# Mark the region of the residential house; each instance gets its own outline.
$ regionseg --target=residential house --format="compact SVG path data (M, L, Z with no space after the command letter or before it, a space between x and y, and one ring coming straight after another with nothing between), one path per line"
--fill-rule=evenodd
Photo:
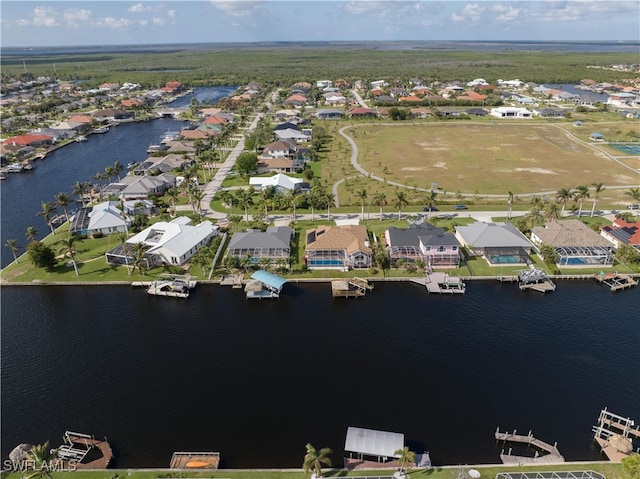
M337 269L344 270L354 268L370 268L373 263L373 252L370 246L366 228L361 225L346 225L342 226L322 226L306 231L306 264L309 269Z
M308 100L309 99L305 96L301 94L293 94L286 99L284 103L300 107L307 104Z
M126 176L116 183L112 183L102 190L102 197L118 197L124 200L130 200L145 199L150 196L159 196L163 194L170 188L176 184L176 179L172 174L163 173L156 176Z
M589 138L594 141L604 141L604 136L602 133L598 132L594 132L590 134Z
M93 113L93 118L98 122L104 121L127 120L135 118L135 111L128 110L110 109L102 109L104 110L99 110Z
M48 135L33 133L28 133L26 134L20 135L8 138L2 142L6 145L29 146L34 148L43 147L50 147L53 143L53 137Z
M180 171L188 167L194 163L194 159L185 155L169 154L165 156L149 157L133 170L133 174L137 176L150 175L155 174L159 172L163 173L167 173L174 170L178 170Z
M229 243L227 251L227 256L241 259L248 257L251 264L261 264L263 260L268 259L273 266L282 261L289 263L289 259L291 254L291 243L294 233L293 229L287 226L270 226L265 232L258 230L251 230L246 232L233 234Z
M218 227L206 220L195 226L191 225L191 220L185 216L180 216L169 222L157 222L130 238L126 242L127 247L125 251L120 244L106 254L107 262L113 264L133 264L132 252L137 244L141 243L146 246L145 256L148 269L156 265L169 265L180 266L184 264L204 246L206 246L217 233Z
M358 118L377 117L377 113L375 109L368 108L364 107L357 107L349 110L349 116L352 118Z
M495 223L477 222L463 226L457 226L455 235L462 246L466 247L470 255L483 257L490 266L497 266L527 264L533 247L531 243L521 232L510 223Z
M277 193L285 193L291 191L301 191L306 187L307 190L309 186L302 178L296 178L280 173L267 177L250 177L249 181L249 185L254 187L254 189L259 190L269 187L274 187Z
M624 220L615 218L610 226L609 225L601 227L600 235L612 243L618 248L622 245L628 245L640 250L640 222L628 222Z
M432 114L431 112L428 108L424 107L413 107L415 108L411 108L410 112L412 117L415 118L419 118L423 119L433 115Z
M298 118L300 114L300 111L292 109L283 109L276 111L273 115L274 119L277 120L289 120L292 118Z
M74 216L70 229L70 233L75 233L85 236L107 235L117 232L127 232L131 222L117 206L119 202L113 201L107 201L98 204L92 207L81 208Z
M401 228L391 227L385 231L385 239L386 247L391 263L395 264L398 260L403 260L408 263L414 263L418 260L422 261L427 268L436 268L440 267L455 268L460 265L460 243L452 233L448 233L442 228L438 228L429 223L424 222L410 223L409 228Z
M321 120L340 119L343 117L343 111L338 109L320 109L315 113L316 118Z
M512 118L519 119L528 118L532 118L532 112L525 108L507 107L497 107L490 110L490 115L499 118Z
M275 136L279 139L291 143L305 143L311 141L311 133L310 129L306 129L301 131L300 129L293 129L280 129L274 130Z
M133 217L137 215L149 215L153 214L154 206L153 202L147 199L139 199L135 200L128 200L122 202L124 211L127 216Z
M557 265L562 266L609 266L613 264L614 258L614 248L611 242L577 219L550 222L543 226L535 226L531 232L531 241L537 245L545 244L554 247L558 257Z
M533 114L540 117L551 118L565 118L565 112L561 110L557 109L549 108L538 108L533 110Z

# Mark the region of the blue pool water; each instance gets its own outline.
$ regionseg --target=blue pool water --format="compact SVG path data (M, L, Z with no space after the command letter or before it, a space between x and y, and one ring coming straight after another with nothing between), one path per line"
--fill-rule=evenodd
M310 260L309 262L309 266L329 266L340 267L344 265L343 261L338 259L319 259L317 260Z
M568 258L564 258L561 262L562 264L569 265L581 265L588 264L588 262L585 258L575 257L572 257Z
M518 263L522 263L527 262L518 256L512 255L498 255L494 256L491 256L490 260L492 264L503 264Z

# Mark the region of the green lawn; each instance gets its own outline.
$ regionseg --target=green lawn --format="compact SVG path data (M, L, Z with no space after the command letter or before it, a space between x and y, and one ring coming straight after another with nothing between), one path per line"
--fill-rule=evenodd
M114 470L71 472L64 473L56 472L51 474L52 479L70 479L74 478L93 479L116 479L120 478L139 479L177 478L246 479L308 479L310 475L300 470L230 470L196 471L144 470L134 470L112 469ZM489 465L472 467L481 473L481 479L494 479L497 473L504 472L582 471L591 470L601 473L608 479L635 479L623 472L620 464L605 462L590 463L586 462L547 466L503 466ZM436 467L429 469L408 470L408 479L456 479L461 466L449 466L447 467ZM324 477L361 477L390 476L394 471L387 470L347 471L339 469L326 469L322 472ZM18 479L22 477L19 473L9 473L3 472L1 477L8 479Z

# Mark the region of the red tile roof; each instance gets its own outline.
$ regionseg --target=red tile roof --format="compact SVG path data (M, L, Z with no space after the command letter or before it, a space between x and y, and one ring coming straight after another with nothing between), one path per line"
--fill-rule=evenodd
M49 142L53 140L52 136L40 134L24 134L17 136L8 138L3 142L7 144L26 145L30 145L36 143Z

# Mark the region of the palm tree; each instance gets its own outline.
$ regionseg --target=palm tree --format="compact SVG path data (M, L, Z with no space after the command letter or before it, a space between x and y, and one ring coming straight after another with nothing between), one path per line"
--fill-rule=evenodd
M172 215L175 216L176 214L176 203L180 193L178 189L175 186L170 188L165 193L167 197L171 202L172 208Z
M47 224L50 228L53 235L55 232L53 225L51 220L52 220L51 216L55 213L55 206L53 203L43 202L41 211L36 214L39 216L43 216Z
M113 177L117 177L114 166L108 166L106 167L105 168L105 176L109 183L111 182L111 178Z
M333 451L329 448L323 448L318 451L309 443L306 444L306 453L304 457L303 468L304 472L307 473L313 470L312 477L317 478L322 477L322 465L331 466L332 462L329 456Z
M200 205L201 201L204 197L204 193L201 189L197 188L192 188L190 194L191 201L194 214L198 214L198 212L202 210L200 210Z
M133 268L135 269L137 268L141 275L145 275L146 269L146 257L145 257L147 246L142 242L137 242L133 247L134 251L134 257Z
M58 206L62 208L65 215L66 222L67 221L69 221L68 211L68 207L70 202L70 198L69 194L64 192L61 192L54 196L56 201L55 203L57 207Z
M297 220L296 219L296 208L302 196L292 189L285 197L285 201L287 205L287 209L292 211L293 216L292 217L293 221Z
M249 221L248 212L249 207L253 204L253 192L245 189L241 189L235 192L235 196L238 201L240 207L244 209L245 213L245 218L247 222Z
M403 206L407 206L408 204L408 200L407 200L405 192L396 189L396 197L394 200L394 205L398 210L398 218L400 221L401 217L401 210Z
M56 450L51 449L47 440L44 444L38 445L34 445L27 453L27 460L32 461L34 473L29 476L29 479L46 476L50 478L49 469L49 462L55 458Z
M102 172L98 172L92 177L96 182L96 186L101 197L102 193L102 180L106 179L107 178L106 173Z
M113 167L113 173L118 177L118 181L122 180L121 179L120 174L124 171L125 167L119 162L121 161L115 161Z
M404 475L404 468L410 463L415 463L415 452L409 450L408 446L406 446L401 449L396 450L394 453L395 456L398 456L398 464L400 467L400 471L401 475Z
M19 251L19 247L17 245L17 240L15 239L8 239L5 244L11 251L13 255L15 263L18 264L18 260L17 253Z
M86 194L88 190L88 186L89 186L87 182L79 182L79 181L73 186L72 193L73 195L77 195L84 208L85 202L85 194Z
M383 217L383 207L387 205L386 193L381 192L377 193L374 197L374 205L380 208L379 216L379 220L382 221Z
M431 214L433 209L437 206L438 203L436 197L437 199L438 192L433 190L430 190L426 195L424 199L424 205L428 210L428 218L431 218Z
M624 193L625 195L630 197L632 202L632 204L637 204L640 200L640 188L629 188L631 189L625 191ZM636 208L636 216L638 211Z
M356 194L361 201L361 217L364 222L364 205L368 195L368 191L364 188L362 188L362 189L356 192Z
M574 192L573 196L575 200L580 202L578 214L579 218L581 215L584 200L590 197L589 188L585 185L580 185L576 187L576 191Z
M556 198L556 199L560 201L562 205L561 215L564 216L565 209L567 201L573 198L573 194L571 190L572 189L562 188L561 189L557 191Z
M590 217L593 217L594 215L596 204L598 200L599 196L600 193L605 189L604 184L605 183L599 182L595 182L591 185L596 189L594 190L593 203Z
M76 236L72 234L65 239L61 239L61 247L58 253L65 257L70 257L73 265L76 276L79 276L75 256L77 252L75 248Z
M306 200L308 205L311 210L311 221L315 221L315 209L322 206L322 199L317 189L312 188L306 195Z
M507 219L510 220L512 216L512 212L514 196L513 192L509 191L508 192L508 197L507 201L508 205L508 210Z
M129 266L129 260L130 248L126 241L127 241L128 237L127 233L123 232L116 232L116 236L121 244L122 249L122 253L124 257L127 270L129 277L131 274L131 270Z
M37 231L35 227L31 226L29 226L26 231L25 235L30 242L34 241L35 240L37 235Z
M331 218L330 209L335 206L335 199L332 193L327 191L324 195L323 201L326 203L327 211L327 219L330 220Z
M535 206L525 215L525 219L531 223L532 229L534 226L544 224L545 218L543 212L539 207Z
M559 204L555 202L550 202L547 206L547 208L543 210L543 214L546 221L558 221L562 216Z

